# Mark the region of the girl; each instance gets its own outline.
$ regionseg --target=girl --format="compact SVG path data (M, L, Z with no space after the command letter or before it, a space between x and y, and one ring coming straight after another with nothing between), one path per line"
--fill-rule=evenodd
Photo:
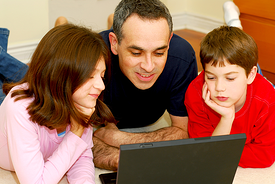
M93 147L92 136L93 132L92 125L96 125L108 122L115 122L114 118L110 111L99 98L102 91L105 87L102 78L104 77L106 68L105 63L108 64L109 60L109 51L99 34L93 32L85 28L70 24L66 24L54 28L47 33L38 45L32 57L29 69L22 81L17 83L4 85L3 89L7 96L0 107L0 167L16 172L20 183L58 183L65 173L69 183L95 183L94 178L94 171L93 156L91 148Z

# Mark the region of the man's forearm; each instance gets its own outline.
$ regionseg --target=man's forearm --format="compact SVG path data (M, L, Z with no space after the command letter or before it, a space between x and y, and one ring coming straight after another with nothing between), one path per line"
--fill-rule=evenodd
M119 149L108 145L103 142L99 139L95 137L93 137L93 141L94 145L92 149L94 158L94 163L96 167L104 169L116 171L118 167L119 153Z
M161 128L161 129L152 132L144 133L133 133L123 132L123 136L121 137L120 144L131 144L149 142L164 141L171 140L184 139L188 138L188 133L182 129L177 127L172 126L172 127Z

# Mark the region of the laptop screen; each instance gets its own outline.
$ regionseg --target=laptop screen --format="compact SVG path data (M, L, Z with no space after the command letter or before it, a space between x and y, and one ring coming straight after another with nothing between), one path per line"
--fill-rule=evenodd
M120 155L119 166L116 178L116 184L134 184L136 183L149 184L159 183L157 184L190 183L194 184L199 183L222 183L224 184L233 182L234 177L242 152L246 138L245 134L234 134L232 135L217 136L201 138L166 141L138 144L122 145L120 148ZM116 177L114 173L112 177Z

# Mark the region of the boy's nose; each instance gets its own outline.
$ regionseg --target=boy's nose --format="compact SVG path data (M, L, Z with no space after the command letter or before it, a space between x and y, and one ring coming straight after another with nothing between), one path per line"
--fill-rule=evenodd
M225 91L225 89L226 89L223 81L219 80L217 80L216 85L216 91L222 91L220 92Z

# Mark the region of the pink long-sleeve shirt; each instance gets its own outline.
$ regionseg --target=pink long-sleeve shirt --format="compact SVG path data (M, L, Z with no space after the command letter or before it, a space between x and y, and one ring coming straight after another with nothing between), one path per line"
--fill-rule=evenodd
M66 173L69 183L90 183L94 184L94 172L93 155L91 149L93 145L92 138L92 128L85 128L84 132L81 138L70 131L70 126L67 126L65 137L58 137L56 129L51 130L44 126L41 126L29 120L29 115L26 109L33 99L25 99L14 102L15 98L11 98L11 93L9 93L0 107L0 167L7 170L15 171L21 184L44 183L58 183ZM26 84L21 86L16 86L13 90L22 87L27 88Z

